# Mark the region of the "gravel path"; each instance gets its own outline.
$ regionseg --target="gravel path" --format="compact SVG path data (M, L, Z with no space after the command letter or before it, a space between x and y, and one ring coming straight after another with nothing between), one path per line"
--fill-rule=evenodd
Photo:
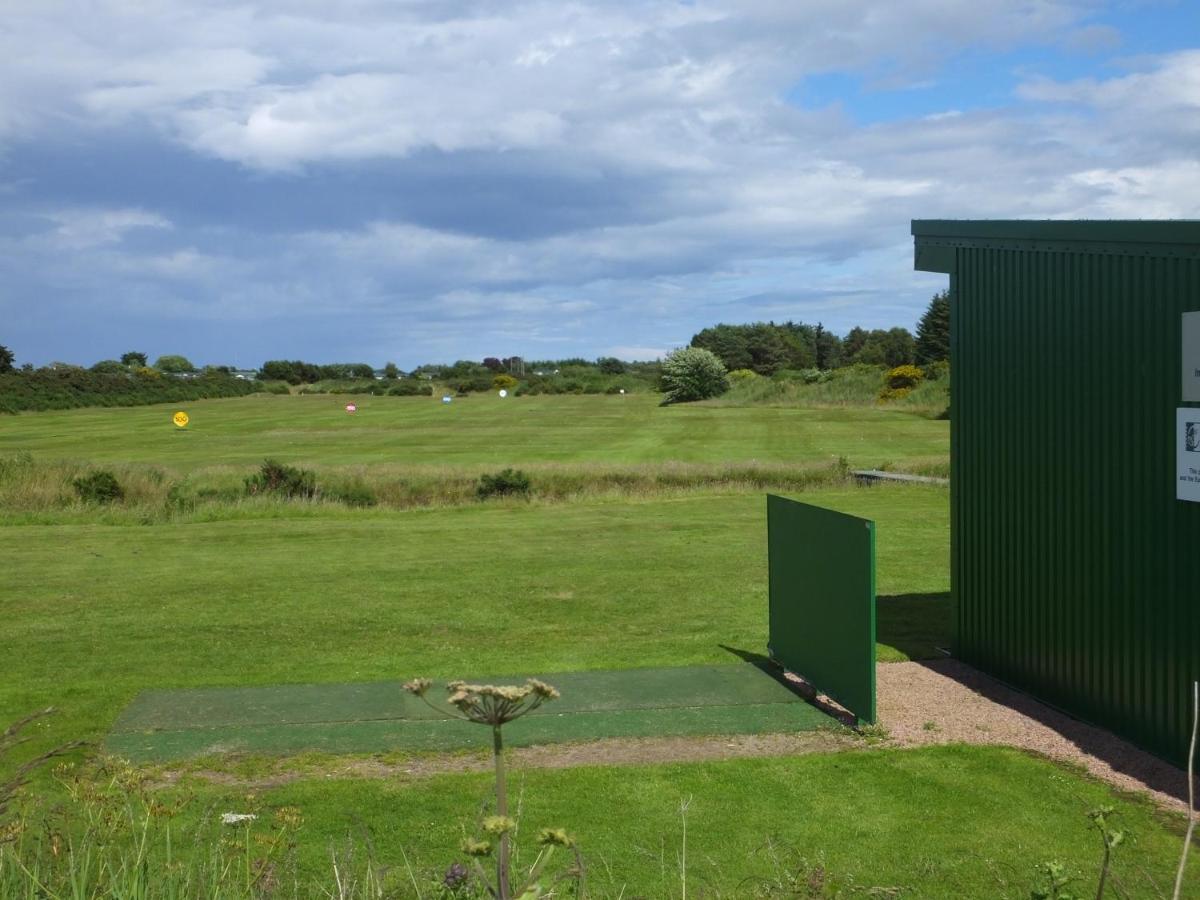
M1081 765L1090 773L1122 789L1146 791L1165 806L1186 812L1186 773L1104 730L1079 722L953 659L935 661L880 664L877 668L877 700L879 721L889 734L892 744L911 746L955 742L1008 745L1040 753L1057 760Z

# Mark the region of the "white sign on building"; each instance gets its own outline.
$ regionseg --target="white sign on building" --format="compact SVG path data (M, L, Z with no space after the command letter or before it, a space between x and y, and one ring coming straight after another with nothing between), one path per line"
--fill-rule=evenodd
M1195 502L1200 502L1200 408L1178 408L1177 413L1177 470L1176 475L1177 499Z
M1186 402L1200 402L1200 311L1182 313L1182 400Z

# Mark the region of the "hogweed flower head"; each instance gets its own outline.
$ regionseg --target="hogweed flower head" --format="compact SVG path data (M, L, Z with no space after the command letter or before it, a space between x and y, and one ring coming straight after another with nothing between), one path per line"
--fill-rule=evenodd
M567 848L573 847L575 842L568 834L565 829L556 829L544 828L539 832L538 843L544 846L561 846Z
M506 816L490 816L483 819L482 824L483 830L489 834L495 836L500 836L515 829L517 824L513 819Z
M491 855L492 851L492 844L487 841L477 841L470 839L465 839L462 845L462 851L467 855L473 857L485 857Z
M534 710L547 701L556 699L561 695L553 686L536 679L528 679L524 685L494 685L469 683L461 680L449 681L446 686L448 692L447 703L468 720L481 724L499 726L518 718ZM429 702L426 694L433 681L425 678L418 678L404 684L405 690Z
M423 697L427 691L433 684L432 680L427 678L417 678L404 684L404 689L409 692L419 697Z

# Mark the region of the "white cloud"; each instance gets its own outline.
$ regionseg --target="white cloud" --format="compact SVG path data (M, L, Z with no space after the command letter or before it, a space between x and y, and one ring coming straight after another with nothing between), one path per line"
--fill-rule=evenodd
M1111 28L1090 23L1091 0L913 0L904 4L847 0L607 3L521 0L508 4L361 2L329 5L310 1L129 4L99 0L81 17L67 3L9 1L0 42L0 145L82 145L115 134L138 149L166 144L207 174L219 169L234 199L194 214L182 173L160 171L154 192L126 183L129 200L35 201L48 186L0 171L4 201L38 223L0 230L0 264L8 274L41 270L44 284L103 292L113 305L202 317L255 320L346 312L374 336L443 346L493 333L515 343L605 346L617 356L655 356L713 320L770 316L901 324L934 283L911 272L908 219L940 217L1195 216L1200 197L1196 144L1200 127L1200 49L1092 66L1093 77L1060 81L1028 75L1012 97L990 95L986 107L951 91L942 109L860 127L842 105L802 109L783 100L809 76L847 72L868 85L936 92L943 63L988 48L1037 47L1103 54L1119 43ZM256 226L236 218L277 198L307 198L294 222ZM325 193L345 184L354 202L335 205Z
M142 209L126 208L122 209L76 209L58 210L46 213L44 217L56 225L52 234L52 242L55 248L73 250L118 243L131 231L137 229L171 229L171 223L161 215Z

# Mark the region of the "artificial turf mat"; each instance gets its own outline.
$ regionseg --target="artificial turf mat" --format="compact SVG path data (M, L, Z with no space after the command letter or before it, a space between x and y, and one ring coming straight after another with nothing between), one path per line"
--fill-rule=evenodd
M400 682L143 691L121 714L105 744L109 752L136 761L157 761L217 753L242 752L289 753L311 750L330 752L378 752L392 750L449 750L490 746L489 729L451 717L438 684L428 692L436 710L404 691ZM559 673L536 676L558 688L563 696L504 728L506 743L515 746L608 738L805 731L834 721L798 696L777 674L752 663L729 665ZM526 676L465 679L477 683L519 684Z

